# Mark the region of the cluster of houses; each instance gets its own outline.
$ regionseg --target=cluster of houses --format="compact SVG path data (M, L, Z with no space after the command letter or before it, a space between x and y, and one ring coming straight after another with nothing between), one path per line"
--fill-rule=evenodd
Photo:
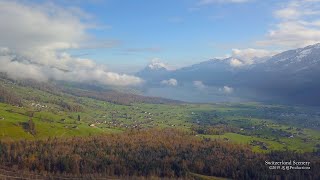
M42 108L47 108L47 105L43 105L38 103L34 103L34 102L30 104L31 107Z
M107 115L102 115L100 116L101 120L96 120L89 124L87 125L93 128L99 127L104 128L102 127L111 128L118 128L133 129L137 128L138 129L145 127L152 127L159 126L159 124L165 124L172 127L176 126L176 124L170 123L168 125L168 120L157 121L152 117L155 115L160 115L157 113L153 114L153 113L145 111L139 111L139 113L134 117L129 116L127 113L122 113L118 111L113 111L110 113L112 117L107 117ZM103 120L105 119L110 119L108 120ZM124 120L128 120L127 122ZM164 113L159 113L162 114Z

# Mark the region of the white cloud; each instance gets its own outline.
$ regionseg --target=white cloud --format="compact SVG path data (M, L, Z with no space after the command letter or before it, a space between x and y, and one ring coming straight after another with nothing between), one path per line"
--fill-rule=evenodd
M170 78L172 79L166 80L161 81L161 85L162 84L170 86L177 86L178 85L178 81L176 79Z
M253 60L255 58L259 58L273 55L275 53L267 50L261 49L246 48L248 49L232 49L232 57L242 59L248 59Z
M319 0L292 0L287 4L283 7L279 9L274 12L274 16L278 19L278 23L271 29L267 35L266 39L258 42L259 45L266 46L276 46L288 48L294 48L301 47L313 44L320 42L320 28L319 24L320 20L320 5Z
M320 42L320 28L318 27L311 26L304 22L294 21L296 22L285 22L278 24L276 29L270 31L267 37L267 40L261 41L257 43L264 46L275 45L281 46L289 48L303 47L309 45L315 44Z
M313 5L314 2L320 2L320 1L314 0L307 0L303 1L299 0L294 0L290 2L284 7L275 11L274 14L278 18L287 20L298 19L302 18L306 16L319 15L320 13L319 9L315 8Z
M281 9L275 12L275 15L280 18L287 19L294 19L298 18L302 15L301 12L299 12L297 8L293 8L287 7L288 8Z
M148 65L149 68L154 70L157 69L161 69L163 68L167 70L174 70L174 68L163 62L160 62L162 61L158 58L154 58L150 61L152 62Z
M234 89L233 88L228 86L223 86L225 87L218 89L221 91L225 93L226 94L230 94L234 92Z
M64 49L78 46L80 42L88 38L85 31L90 26L81 22L81 18L68 9L63 9L52 4L45 4L41 5L31 4L26 4L18 3L18 1L7 1L5 0L0 2L0 20L1 24L0 29L1 34L0 35L1 39L0 46L9 48L14 50L25 51L30 49L37 48L52 50L57 49Z
M6 55L0 56L0 71L8 74L10 78L19 79L34 79L40 81L46 81L50 79L71 81L80 82L96 82L107 85L125 86L134 85L142 83L141 79L137 77L107 71L105 67L95 64L93 61L85 59L73 58L66 54L62 54L58 61L64 62L64 67L56 67L39 64L18 58L18 61L16 55Z
M261 49L257 49L249 48L247 49L232 49L232 54L231 56L232 58L230 62L230 65L235 67L239 67L244 65L248 65L253 64L258 62L256 61L264 60L265 57L269 57L277 53L278 52L265 50Z
M109 85L117 85L121 86L138 84L143 81L137 77L109 72L105 67L98 65L90 59L73 58L63 51L73 48L81 48L86 46L85 42L90 40L87 30L95 26L84 21L90 17L80 10L73 8L63 8L50 3L40 5L36 4L21 3L25 1L14 1L2 0L0 3L0 47L2 47L0 53L0 71L7 73L10 77L18 79L23 79L27 78L45 81L49 79L77 81L81 82L86 81L90 82L94 81Z
M230 65L234 67L240 67L244 65L245 65L241 60L234 58L232 58L230 62Z
M200 89L205 89L206 87L202 81L193 81L193 85L197 88Z

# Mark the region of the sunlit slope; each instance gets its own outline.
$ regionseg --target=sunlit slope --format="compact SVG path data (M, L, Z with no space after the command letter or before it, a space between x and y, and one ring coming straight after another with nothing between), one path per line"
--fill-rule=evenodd
M175 128L187 131L200 138L222 139L231 143L249 144L256 151L267 152L271 150L295 150L301 152L306 151L310 152L319 148L320 140L320 116L317 108L307 107L291 107L280 105L269 105L257 103L227 104L229 103L217 104L155 103L131 102L127 103L111 102L103 98L102 93L99 94L95 90L79 89L82 91L86 91L93 95L97 93L96 97L87 97L87 94L75 94L69 93L72 87L66 91L61 87L45 84L24 84L2 79L0 86L6 96L2 96L0 106L0 139L40 139L52 137L89 136L104 133L117 133L132 129L159 128Z

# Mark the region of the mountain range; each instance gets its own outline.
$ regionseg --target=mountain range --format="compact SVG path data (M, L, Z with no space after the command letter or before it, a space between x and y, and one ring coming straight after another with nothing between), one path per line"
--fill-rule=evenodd
M163 63L158 62L154 62L135 74L146 81L145 86L155 88L162 88L169 85L174 92L174 88L179 91L183 87L190 89L192 85L201 89L203 94L205 88L209 91L216 91L230 89L226 92L228 96L239 97L248 100L254 100L289 103L311 105L320 105L320 82L318 79L320 76L320 44L316 44L307 47L286 51L270 57L256 58L253 62L255 63L245 65L237 62L241 62L245 61L231 57L223 59L213 59L189 66L173 70L168 69ZM177 83L169 83L174 81ZM232 88L232 93L229 92Z
M267 57L247 59L241 59L233 57L218 59L212 59L196 64L182 68L174 69L164 63L157 61L153 62L134 75L143 79L144 84L134 87L116 87L103 85L99 86L99 81L89 81L85 78L83 82L72 82L87 87L88 85L97 84L93 89L100 91L101 87L130 94L149 96L191 102L202 102L206 103L223 102L256 101L260 101L274 103L283 103L309 105L316 106L320 105L320 82L318 79L320 76L320 43L302 48L290 50ZM22 62L27 65L34 65L37 69L46 68L41 64L34 64L35 62L9 51L0 50L1 56L12 56L11 63ZM54 71L58 70L65 73L69 71L55 66L50 66ZM72 77L68 79L60 81L72 81ZM51 82L60 80L49 79Z

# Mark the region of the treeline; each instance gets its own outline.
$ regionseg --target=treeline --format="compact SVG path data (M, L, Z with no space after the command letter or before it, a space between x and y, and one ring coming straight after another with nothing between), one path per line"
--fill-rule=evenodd
M35 173L53 175L67 175L80 177L86 175L93 175L109 177L114 176L126 177L130 176L139 177L149 177L188 178L189 173L238 179L318 179L320 176L320 163L319 156L314 153L310 153L300 154L292 152L273 152L269 154L260 154L252 152L250 147L236 144L232 144L217 140L201 139L181 131L170 129L159 130L157 129L148 129L150 130L132 131L119 134L107 135L92 137L81 137L66 139L60 139L54 138L36 141L0 142L0 165L14 169L29 170ZM288 160L305 161L311 161L311 170L270 170L265 164L265 160L274 161Z
M76 99L71 96L69 94L69 96L63 93L61 88L58 86L53 86L54 82L52 82L53 84L42 82L38 82L34 80L21 80L17 81L14 81L18 84L22 86L29 87L43 91L48 93L56 97L62 97L57 99L55 98L42 99L39 97L35 95L26 97L26 99L30 100L39 101L46 103L50 103L55 104L59 106L68 111L74 112L78 112L83 111L83 107L77 103L67 102L65 101L63 97L66 96L67 96L73 100Z
M49 83L45 82L39 82L35 80L29 79L26 80L14 80L13 82L21 86L28 87L32 87L30 88L36 89L53 94L59 96L63 95L62 91L57 85L56 87L54 82Z
M56 86L55 82L47 83L49 82L40 82L36 80L31 79L27 79L19 80L10 78L6 73L4 73L0 72L0 81L4 81L3 82L15 84L20 86L29 87L35 89L36 89L47 92L53 94L58 95L62 95L62 93L61 89L57 86Z
M11 83L19 86L28 87L45 92L57 97L68 97L74 99L77 97L87 97L95 99L109 102L122 105L130 105L133 103L145 103L162 104L166 104L170 103L173 104L182 103L179 101L162 98L156 97L147 97L139 95L128 93L119 92L114 90L110 90L102 89L95 90L91 88L83 86L84 89L79 89L75 87L71 87L60 85L64 83L53 81L49 83L43 82L38 82L34 80L29 79L25 80L14 80L9 78L4 74L0 72L0 80L1 80L7 83ZM45 99L40 96L34 94L31 96L24 96L23 98L27 100L32 100L37 102L52 103L61 106L65 109L71 111L78 112L83 110L81 106L76 106L75 103L71 103L63 102L62 100L58 99L45 98Z
M19 96L12 92L8 90L4 87L0 85L0 102L9 104L18 106L22 106L22 100Z
M83 111L84 107L83 109L83 106L80 105L75 103L66 102L62 100L58 101L55 101L55 105L56 104L67 110L71 112L79 112Z
M109 102L122 105L130 105L133 103L145 103L160 104L164 104L173 103L171 104L182 103L179 101L166 99L164 98L153 97L149 97L132 94L119 92L111 90L99 91L90 90L90 91L86 90L76 89L66 89L65 91L73 95L83 97L87 97L95 99Z
M195 132L197 134L214 135L222 135L226 133L233 132L233 133L237 133L241 130L239 128L230 126L231 125L219 124L217 125L208 126L200 125L193 125L191 128L191 130Z

